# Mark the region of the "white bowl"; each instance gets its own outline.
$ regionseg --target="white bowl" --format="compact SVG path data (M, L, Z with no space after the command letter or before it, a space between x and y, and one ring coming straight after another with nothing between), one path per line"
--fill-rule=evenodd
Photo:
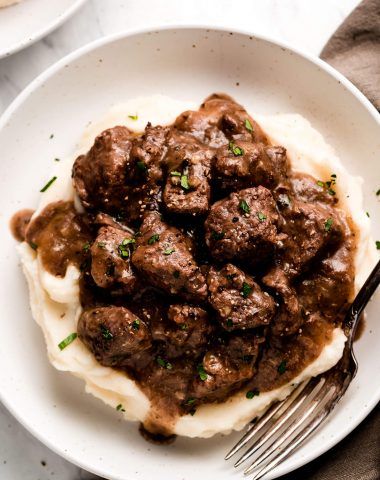
M64 22L73 15L86 0L21 0L19 4L14 4L4 8L0 8L0 58L10 55L30 45L60 26Z
M0 190L2 248L0 255L0 322L1 332L0 365L0 393L2 401L23 425L49 447L64 457L88 470L111 479L138 479L193 480L195 471L199 478L217 478L221 480L240 478L241 474L223 460L224 455L241 434L236 433L226 437L217 436L208 440L180 438L171 446L152 446L140 437L136 425L122 422L118 414L83 392L83 384L69 375L57 372L49 365L41 332L31 318L26 285L20 270L13 240L8 229L8 219L19 208L36 206L39 188L46 182L54 158L71 154L87 122L98 118L112 105L133 97L158 93L199 102L212 92L219 91L229 93L250 110L262 113L297 112L309 119L334 147L349 171L364 177L365 207L372 215L374 236L380 239L380 225L375 216L378 203L375 193L379 186L380 121L377 112L356 88L325 63L298 53L289 48L249 34L196 27L183 27L123 34L98 41L68 56L41 75L17 98L0 120L1 169ZM317 457L344 437L367 415L380 399L379 371L380 325L377 318L380 305L378 297L369 304L366 330L355 346L360 366L357 377L329 420L303 448L293 455L268 478L284 474Z

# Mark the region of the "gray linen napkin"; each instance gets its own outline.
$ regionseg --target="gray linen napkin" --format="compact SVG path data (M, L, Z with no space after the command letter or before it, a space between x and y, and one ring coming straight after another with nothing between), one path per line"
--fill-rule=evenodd
M378 110L380 110L380 0L364 0L337 30L322 51L321 58L329 63L348 78L365 94ZM380 480L380 404L373 413L349 436L328 452L309 464L288 475L281 477L281 480Z
M380 0L364 0L351 14L338 29L321 52L321 58L330 64L342 73L356 85L368 98L375 106L380 111Z

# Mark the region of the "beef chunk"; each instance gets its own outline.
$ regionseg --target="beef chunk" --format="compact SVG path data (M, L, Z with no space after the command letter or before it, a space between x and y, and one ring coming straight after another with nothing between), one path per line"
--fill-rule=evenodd
M144 134L140 137L136 137L125 127L116 127L106 130L97 137L93 146L88 153L77 158L74 164L73 171L74 186L85 208L96 209L127 218L131 223L140 220L146 209L156 209L160 202L162 177L161 160L166 152L165 142L167 130L161 127L152 127L148 124Z
M171 352L171 356L179 355L183 354L197 356L202 349L206 346L210 333L214 330L208 318L208 313L202 308L186 304L176 304L169 307L168 314L168 318L170 322L170 327L166 332L166 341L170 342L171 348L167 350Z
M309 175L301 173L293 173L290 178L291 186L297 199L306 202L312 202L310 203L320 202L331 205L336 204L337 200L335 192L331 183L327 182L330 187L327 186L325 182L316 181L316 179Z
M160 214L155 211L146 216L140 230L141 235L137 239L136 248L132 257L132 263L149 281L149 283L173 295L179 295L185 299L203 301L207 296L207 288L205 279L194 259L192 253L193 248L190 239L184 236L179 230L164 223L160 218Z
M245 333L244 336L231 336L226 343L215 347L209 350L205 355L202 362L198 367L199 374L192 384L192 396L196 398L202 398L203 401L220 401L239 389L247 381L254 375L255 369L255 365L258 353L259 339L252 334Z
M127 177L127 172L129 161L129 157L132 146L132 136L130 131L126 127L120 126L106 130L96 137L94 144L87 154L79 156L76 160L73 167L73 183L79 197L83 205L87 208L107 211L119 211L123 209L125 198L128 194Z
M98 235L91 248L92 263L91 264L91 273L95 282L99 287L111 289L119 289L124 293L131 293L136 285L137 279L132 269L130 259L132 249L135 241L132 235L124 230L110 226L100 228Z
M234 191L253 186L262 185L273 190L287 175L288 163L285 149L281 147L266 146L262 144L257 144L248 141L230 142L231 143L218 149L213 167L213 176L217 185L221 190Z
M267 143L267 138L259 126L248 114L244 108L227 95L221 94L214 94L207 98L198 111L188 111L184 112L176 119L175 126L180 130L189 132L200 141L213 147L219 147L228 143L229 140L244 139L256 142Z
M206 242L211 252L212 256L218 260L229 260L233 259L246 260L253 263L263 260L274 252L276 244L283 238L278 235L277 228L279 217L274 200L270 191L264 187L260 186L239 191L213 204L205 224L206 236Z
M190 135L178 132L173 130L170 137L169 144L169 149L165 161L167 173L167 179L163 197L166 208L169 212L173 213L197 215L207 213L209 208L210 196L210 188L209 183L211 160L214 153L211 149L203 145Z
M273 300L267 292L263 292L259 285L253 280L251 276L247 275L241 270L231 264L228 264L219 271L212 267L209 272L207 280L210 295L209 302L218 313L218 317L223 327L227 330L254 328L269 324L274 314L275 308Z
M288 276L294 277L304 271L308 264L318 256L325 254L330 248L334 248L342 241L343 237L342 215L335 209L330 206L319 203L307 203L294 199L290 208L286 209L283 213L285 219L285 223L283 229L287 236L279 263Z
M78 324L78 334L83 343L89 348L101 364L107 366L123 366L129 363L132 356L136 356L147 350L151 347L151 338L149 330L145 323L125 307L108 306L84 310L79 319Z
M263 283L277 293L279 300L279 307L273 321L271 329L274 336L291 335L297 332L304 322L303 310L299 302L296 291L291 285L289 280L284 271L277 267L274 267L263 279Z

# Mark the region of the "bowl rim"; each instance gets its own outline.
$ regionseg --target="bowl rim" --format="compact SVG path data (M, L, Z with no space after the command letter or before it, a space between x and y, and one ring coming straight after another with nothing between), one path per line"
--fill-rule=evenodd
M66 9L62 14L57 16L54 20L45 27L42 27L38 29L26 38L26 39L13 43L4 49L0 50L0 59L9 57L14 54L30 46L39 40L51 33L55 30L70 18L87 0L74 0L73 4ZM11 4L10 8L13 6Z
M233 28L222 26L198 23L173 23L173 24L133 28L102 37L83 46L66 55L45 70L27 85L17 97L13 100L0 117L0 131L4 128L13 115L23 103L38 87L68 64L101 47L126 38L149 33L176 30L201 30L250 36L274 45L286 51L294 53L327 73L345 87L365 108L380 128L380 114L374 106L354 84L332 66L314 55L292 46L287 42L274 39L267 35L257 34L252 30ZM361 410L359 414L349 423L342 427L334 438L325 439L319 448L307 453L280 470L279 474L284 475L299 468L317 458L336 445L356 428L370 413L380 400L380 383L377 391ZM5 399L0 389L0 401L13 416L36 438L51 450L71 463L92 473L105 477L110 474L104 469L89 465L82 459L73 457L71 453L61 450L31 425L24 423L24 419ZM123 480L134 480L129 478L123 476ZM87 0L78 0L82 3Z

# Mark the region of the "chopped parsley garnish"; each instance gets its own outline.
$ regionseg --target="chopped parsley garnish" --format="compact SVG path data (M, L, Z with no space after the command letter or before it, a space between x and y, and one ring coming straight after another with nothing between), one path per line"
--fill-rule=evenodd
M37 244L33 242L29 242L29 246L34 250L37 250L38 246Z
M245 122L245 127L248 131L253 132L254 130L252 125L249 119L246 119Z
M330 231L331 228L333 223L333 219L332 218L328 218L325 222L324 226L325 230L326 231Z
M136 120L134 121L138 120L138 115L136 114L134 115L128 115L128 119L129 118L132 120Z
M267 216L262 212L258 212L257 215L260 222L264 222L266 220Z
M179 278L180 274L181 273L177 270L176 269L173 273L174 278Z
M195 400L194 398L190 397L185 401L185 405L190 405L194 404Z
M180 181L181 187L186 190L189 190L190 188L188 180L188 176L186 175L182 175Z
M141 320L137 319L133 321L132 326L133 330L139 330L140 326L140 321Z
M202 381L206 381L208 377L208 376L204 369L203 364L199 364L197 367L197 369L199 376L201 380Z
M125 412L125 410L122 405L123 404L118 404L116 408L117 411Z
M367 217L370 217L370 215L368 211L366 213Z
M54 160L55 162L59 162L61 160L59 158L55 158Z
M98 248L104 249L106 247L106 243L103 241L99 241L97 244Z
M228 318L226 324L228 328L229 328L233 327L233 323L232 319Z
M160 357L157 357L156 360L159 365L163 368L165 368L169 370L171 370L173 367L171 363L165 360Z
M376 247L379 251L380 249L380 241L376 241Z
M243 286L241 292L241 296L242 294L243 298L247 298L251 292L252 291L252 287L248 284L245 282L243 282Z
M150 245L151 245L158 241L159 241L160 236L158 235L160 234L154 234L149 238L148 243Z
M182 174L180 172L176 171L173 171L169 173L171 174L169 175L177 177L181 177Z
M57 176L53 176L40 191L42 193L46 191L57 179Z
M136 242L135 239L125 238L122 242L118 247L118 251L121 257L124 258L128 258L129 256L129 249L128 245L132 244Z
M86 242L83 246L82 248L85 253L87 253L89 251L90 247L90 242Z
M175 249L173 248L168 248L163 251L164 255L171 255L174 251L175 253Z
M147 171L147 167L145 163L142 161L138 161L136 164L137 168L142 171L145 172Z
M186 324L182 324L180 327L181 330L187 330L188 329L188 325Z
M380 189L378 189L376 193L376 196L379 196L380 194Z
M325 183L321 181L317 181L317 185L321 187L322 188L324 188L325 184Z
M234 142L230 142L228 147L231 153L233 153L234 156L241 156L244 154L244 150L240 147L235 144Z
M225 234L224 232L220 232L212 231L211 234L211 238L215 240L220 240L224 238Z
M285 373L287 365L287 364L286 360L285 360L281 361L281 362L278 367L278 371L281 375Z
M250 390L246 393L246 397L247 399L251 399L255 397L255 396L259 396L260 394L259 390L257 389L253 389L255 390Z
M51 136L49 137L50 139L54 138L54 134L53 133L49 135Z
M100 327L101 332L104 339L108 340L112 340L113 339L113 335L109 329L103 324L101 324Z
M77 337L78 336L77 333L72 333L69 335L63 340L58 344L58 346L61 351L63 350L74 341Z
M335 185L337 176L336 174L331 174L330 179L329 181L324 182L319 180L318 182L317 180L317 185L321 187L321 188L325 188L327 189L327 193L333 196L337 194L336 193L331 187Z
M250 208L247 202L244 199L240 201L239 206L240 209L243 213L248 214L251 212Z

